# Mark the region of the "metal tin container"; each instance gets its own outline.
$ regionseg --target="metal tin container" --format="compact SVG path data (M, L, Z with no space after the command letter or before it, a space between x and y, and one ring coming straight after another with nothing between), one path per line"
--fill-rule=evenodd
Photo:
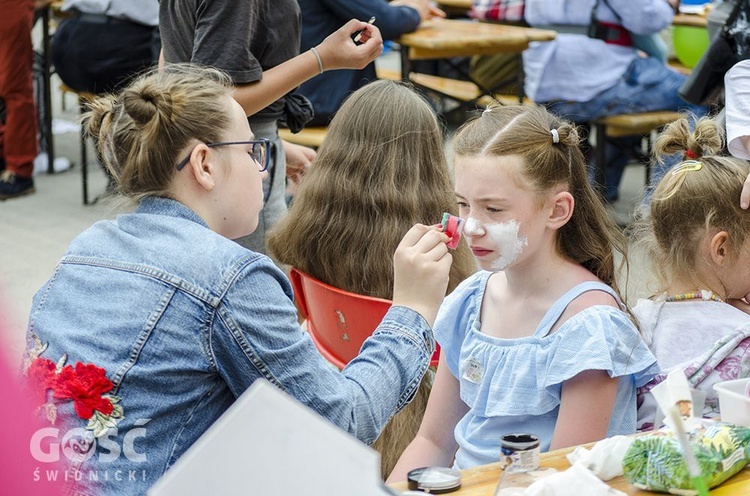
M538 435L527 433L515 433L502 436L500 440L501 451L500 460L502 469L507 472L527 472L537 470L539 467L540 443Z
M432 494L440 494L452 492L458 490L461 486L461 480L460 471L445 467L424 467L411 470L408 474L408 488L411 490L416 490Z

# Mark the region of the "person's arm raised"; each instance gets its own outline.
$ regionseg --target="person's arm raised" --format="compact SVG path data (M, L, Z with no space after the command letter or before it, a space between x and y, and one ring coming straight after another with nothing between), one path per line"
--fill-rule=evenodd
M380 55L383 49L383 40L377 27L358 20L351 20L341 28L329 36L313 50L309 50L273 68L263 71L262 79L252 83L237 85L234 92L234 97L242 106L248 116L253 115L277 100L299 85L326 70L343 69L362 69ZM354 44L350 36L359 29L363 30L361 46Z

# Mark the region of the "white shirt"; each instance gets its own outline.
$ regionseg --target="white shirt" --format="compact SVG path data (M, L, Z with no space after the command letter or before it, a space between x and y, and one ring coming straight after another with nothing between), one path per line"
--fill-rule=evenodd
M73 8L83 13L92 14L102 14L110 17L128 20L141 24L149 26L158 26L158 15L159 5L158 0L64 0L62 10L65 11Z
M750 316L728 304L714 301L688 300L669 302L640 299L632 310L638 321L643 339L656 357L661 370L665 370L696 358L710 349L722 337L741 326L750 322Z
M744 60L734 65L725 75L726 125L728 148L732 155L739 158L750 160L750 156L743 143L743 138L746 140L750 139L750 60Z

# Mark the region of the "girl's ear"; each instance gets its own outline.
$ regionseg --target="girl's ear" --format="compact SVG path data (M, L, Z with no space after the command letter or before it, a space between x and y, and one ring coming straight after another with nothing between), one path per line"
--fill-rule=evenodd
M550 198L551 210L547 223L548 227L554 230L560 229L562 227L569 221L573 213L574 205L574 199L568 191L562 191L557 193Z
M709 246L711 259L720 266L722 266L728 258L730 254L730 235L725 231L720 231L711 238Z
M193 176L198 186L208 191L212 191L215 186L215 180L214 175L216 170L215 166L211 160L211 156L210 149L204 144L199 144L193 148L189 161L186 167Z

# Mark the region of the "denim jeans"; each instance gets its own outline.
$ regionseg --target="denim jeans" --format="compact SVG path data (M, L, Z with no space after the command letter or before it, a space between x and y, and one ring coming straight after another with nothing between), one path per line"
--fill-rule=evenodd
M688 112L700 117L707 114L709 108L690 104L681 99L677 92L686 77L670 69L657 59L639 57L632 62L618 83L588 101L583 102L563 101L549 102L545 104L551 112L577 123L586 123L610 115L665 110ZM628 163L628 156L620 151L609 139L606 144L606 156L604 194L605 200L613 201L619 196L619 185L625 165ZM654 164L645 197L647 202L651 191L671 166L681 160L682 154L669 157L663 164ZM622 138L618 140L621 146L637 146L639 138ZM590 177L593 177L593 164L589 163Z

